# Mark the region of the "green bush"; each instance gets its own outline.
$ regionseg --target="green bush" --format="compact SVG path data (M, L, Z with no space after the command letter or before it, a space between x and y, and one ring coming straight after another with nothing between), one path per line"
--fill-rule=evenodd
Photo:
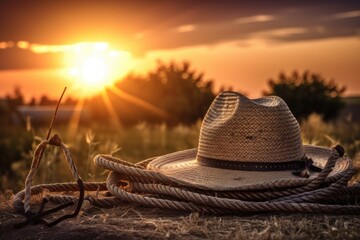
M287 104L294 115L299 120L305 120L310 114L315 113L321 115L324 120L335 119L344 105L345 105L341 98L341 96L345 90L345 87L340 87L332 80L327 80L319 74L306 71L300 74L296 70L291 75L287 75L281 72L276 79L270 79L268 83L270 88L270 92L265 92L265 95L275 95L281 97Z

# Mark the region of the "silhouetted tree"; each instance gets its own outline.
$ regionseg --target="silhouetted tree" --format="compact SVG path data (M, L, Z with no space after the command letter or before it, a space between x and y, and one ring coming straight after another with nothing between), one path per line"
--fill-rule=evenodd
M24 125L25 124L25 120L18 110L18 107L24 104L24 96L20 88L19 87L15 87L12 94L7 94L6 97L6 105L5 109L6 110L1 113L2 117L1 121L5 120L8 124L12 124L14 119L13 120L13 116L15 118Z
M42 95L39 102L39 105L55 105L57 104L57 100L51 99L46 95Z
M30 106L36 106L37 103L35 97L32 97L28 104Z
M20 106L24 104L24 96L22 92L20 87L16 86L13 90L13 93L6 96L6 99L14 106Z
M190 124L195 122L204 116L215 95L213 91L213 82L209 80L204 80L203 73L198 73L190 68L190 64L186 62L179 64L172 62L168 64L158 62L157 68L145 76L141 76L129 75L115 85L117 89L140 100L141 101L132 101L131 99L114 94L108 90L108 95L111 102L114 106L122 122L126 124L134 124L140 121L155 122L166 122L170 124L175 124L179 123ZM92 108L97 108L96 116L104 116L106 111L99 98L91 103ZM166 114L159 114L159 111L153 111L145 104L148 104ZM103 110L103 114L98 113Z
M327 80L319 74L306 71L300 74L295 70L290 76L283 73L280 73L277 79L270 79L268 83L271 91L263 93L266 95L276 95L282 98L287 104L294 115L299 120L305 119L312 113L321 114L324 120L329 120L335 118L344 105L341 96L345 90L345 87L340 87L332 80Z
M66 105L73 106L77 104L78 100L74 98L70 97L69 97L64 101L63 105Z

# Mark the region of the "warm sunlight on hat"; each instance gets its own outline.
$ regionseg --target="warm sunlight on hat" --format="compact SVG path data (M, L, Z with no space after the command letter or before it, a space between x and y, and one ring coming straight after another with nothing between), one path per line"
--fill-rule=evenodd
M80 90L80 94L83 96L90 96L96 94L113 85L114 81L118 80L129 71L131 63L131 54L124 51L117 51L109 49L109 44L104 42L98 42L96 43L79 43L71 46L70 50L66 54L65 58L66 66L68 66L68 72L74 82L74 87Z

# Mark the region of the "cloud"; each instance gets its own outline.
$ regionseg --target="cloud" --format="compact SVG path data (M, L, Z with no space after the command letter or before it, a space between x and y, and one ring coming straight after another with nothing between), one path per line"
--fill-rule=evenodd
M12 41L3 41L1 42L0 43L0 49L5 49L14 47L14 42Z
M356 10L358 11L351 11L347 12L339 13L333 15L333 18L337 19L341 19L352 18L360 17L360 10Z
M29 42L25 41L18 41L17 43L17 47L21 49L28 49L30 45Z
M195 25L191 24L187 24L189 25L183 25L176 28L176 31L180 33L192 32L193 31L196 29Z
M234 23L235 22L237 24L257 23L258 22L266 22L274 20L275 17L271 15L257 15L253 16L240 18L235 19Z
M207 46L226 42L267 41L276 41L280 43L342 37L358 36L360 10L360 1L345 1L322 0L314 1L289 1L285 0L271 1L254 0L250 2L225 0L221 1L192 1L188 0L178 1L115 1L111 0L105 1L79 0L47 1L16 1L2 0L0 4L0 64L9 67L10 63L4 63L3 59L9 59L5 56L16 46L41 52L55 52L65 45L71 45L78 42L107 42L115 49L129 51L136 56L141 56L151 51L197 46ZM26 46L25 41L31 45Z
M255 34L258 36L263 36L263 38L283 37L287 37L291 35L302 34L306 33L307 31L307 29L305 28L296 27L292 28L284 28L276 29L262 32Z

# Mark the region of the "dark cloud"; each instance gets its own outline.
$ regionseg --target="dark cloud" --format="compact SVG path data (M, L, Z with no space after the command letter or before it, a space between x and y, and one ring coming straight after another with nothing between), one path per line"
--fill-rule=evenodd
M106 41L117 48L131 51L135 55L151 50L167 49L199 45L208 45L226 41L244 41L263 32L270 33L261 35L269 40L281 42L301 41L336 37L357 36L360 25L360 1L226 1L109 1L65 1L12 1L2 0L0 4L0 41L15 41L25 40L33 43L48 44L68 44L84 41ZM290 34L270 34L277 29L304 29L302 33ZM0 49L0 60L6 54L1 52L9 51ZM0 63L0 68L9 68L6 64ZM353 11L353 15L342 14Z

